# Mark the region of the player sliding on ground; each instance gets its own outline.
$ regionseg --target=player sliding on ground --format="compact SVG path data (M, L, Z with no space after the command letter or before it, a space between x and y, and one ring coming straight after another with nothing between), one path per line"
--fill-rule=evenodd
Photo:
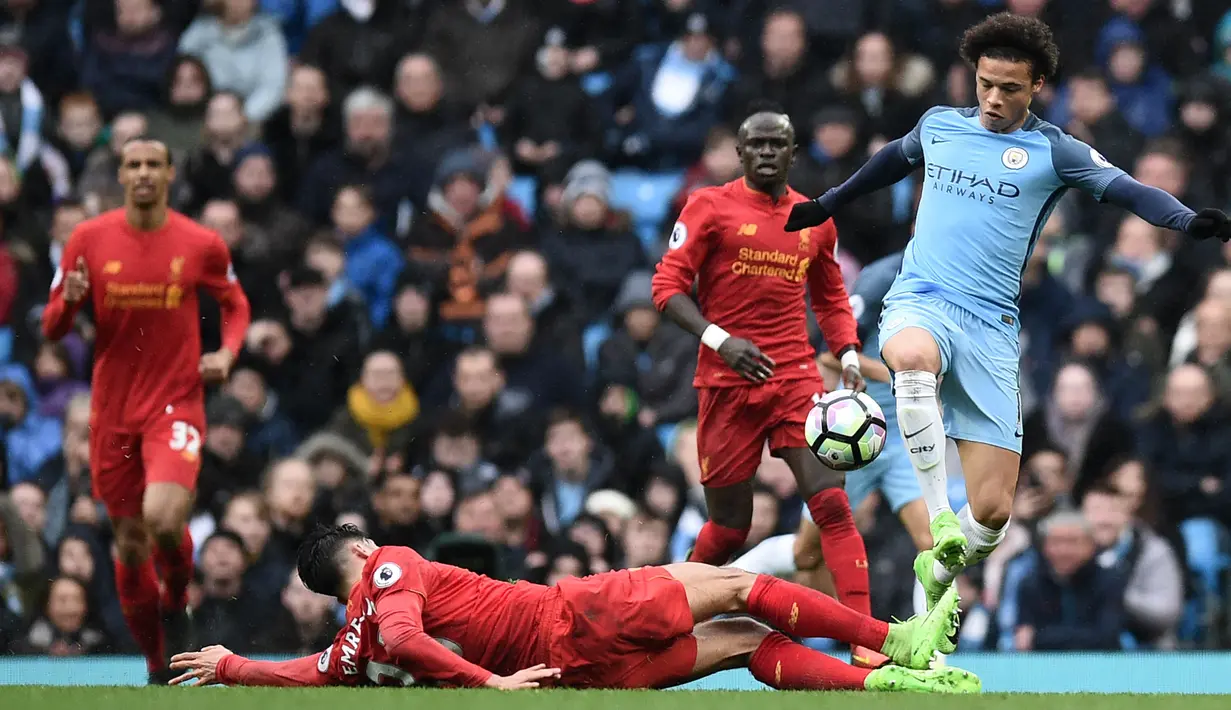
M250 322L250 306L233 272L228 247L217 234L168 209L167 192L176 175L167 146L154 140L134 140L123 146L118 176L125 193L125 206L80 224L68 239L43 317L43 334L51 341L68 334L81 307L90 303L97 330L90 413L89 460L93 494L104 502L114 529L116 586L125 621L146 659L151 683L165 683L170 676L164 647L191 643L186 593L193 574L193 545L186 526L201 462L205 382L224 382ZM202 356L198 291L206 290L219 302L222 316L222 349Z
M805 291L812 296L812 307L829 347L840 360L844 385L863 390L855 322L835 256L837 233L832 221L791 235L783 231L791 206L808 200L786 184L796 153L795 129L786 115L767 111L751 115L740 127L736 147L745 175L722 186L701 188L688 197L653 279L654 304L676 323L702 340L695 376L699 405L697 447L709 518L700 531L688 560L723 566L744 546L752 519L753 482L766 441L772 454L788 463L813 520L821 531L821 542L840 602L864 614L870 614L866 549L852 517L842 473L828 468L808 449L803 425L815 397L826 391L808 337ZM853 655L861 665L885 663L873 649L855 649ZM696 282L697 301L690 295Z
M615 571L580 579L566 579L553 586L497 581L460 568L425 560L408 547L376 546L352 525L315 530L299 550L298 573L309 590L336 597L347 604L347 624L325 652L284 662L255 662L216 646L173 657L172 669L184 671L172 684L188 682L278 686L407 685L424 681L450 686L513 689L555 686L578 688L666 688L726 669L746 666L762 683L781 689L907 690L956 693L980 691L980 682L973 674L953 667L927 671L934 651L952 652L958 612L956 591L948 592L928 615L890 624L863 615L818 592L771 577L693 563ZM880 650L896 664L874 669L858 668L793 642L787 635L827 637ZM750 618L713 619L726 614L749 614L781 630L775 631Z
M908 135L889 143L852 177L816 200L794 207L786 230L812 229L852 199L898 182L923 166L923 188L913 235L881 316L881 356L893 372L899 425L930 513L933 548L918 555L914 568L932 604L939 599L961 569L986 557L1004 537L1014 497L1022 440L1019 391L1018 301L1023 271L1046 220L1068 188L1076 188L1129 210L1154 225L1186 233L1193 238L1231 238L1231 224L1225 214L1212 208L1195 213L1164 191L1140 184L1090 147L1030 113L1030 102L1057 68L1058 51L1048 26L1036 19L999 13L966 31L960 53L975 68L978 108L930 108ZM957 440L970 503L955 516L946 496L945 436ZM937 402L938 377L942 376L943 421Z

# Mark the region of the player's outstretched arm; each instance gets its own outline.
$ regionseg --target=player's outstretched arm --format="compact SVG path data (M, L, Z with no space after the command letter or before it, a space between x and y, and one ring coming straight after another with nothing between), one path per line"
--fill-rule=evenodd
M321 671L319 665L320 653L281 662L254 661L235 654L224 646L206 646L201 651L180 653L172 657L171 670L182 671L180 675L170 681L170 685L180 685L194 681L201 686L217 684L252 686L295 687L322 686L331 683L327 673Z
M785 227L785 231L792 232L820 225L830 218L838 209L861 196L892 185L909 176L916 166L907 154L910 135L890 142L877 152L854 174L843 183L831 189L817 199L797 204L793 207Z
M1224 241L1231 240L1231 222L1226 214L1217 209L1207 208L1195 213L1168 192L1139 182L1126 174L1113 180L1105 190L1104 197L1106 201L1124 208L1156 226L1183 232L1196 239L1218 238Z

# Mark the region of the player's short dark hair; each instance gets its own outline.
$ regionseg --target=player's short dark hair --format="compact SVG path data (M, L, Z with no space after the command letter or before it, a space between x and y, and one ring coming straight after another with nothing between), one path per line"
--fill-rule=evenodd
M961 57L975 67L981 57L1029 62L1031 68L1032 79L1053 77L1059 64L1059 51L1049 26L1040 19L1000 12L967 29L963 36L960 48Z
M367 537L358 527L349 524L331 527L319 526L310 533L298 549L297 570L301 580L307 588L316 593L331 596L337 596L342 583L342 554L347 544L363 540Z
M170 148L165 142L153 137L142 135L127 140L121 147L121 156L126 151L129 146L138 143L155 143L163 147L164 157L168 166L172 166L173 162L172 153Z

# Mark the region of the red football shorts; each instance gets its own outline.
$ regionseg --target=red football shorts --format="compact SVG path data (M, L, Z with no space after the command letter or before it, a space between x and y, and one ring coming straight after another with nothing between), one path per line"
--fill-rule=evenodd
M201 449L205 420L202 407L169 407L167 413L154 419L140 432L109 426L101 418L90 426L90 468L94 496L104 502L110 518L141 517L145 487L151 483L174 483L194 491L201 466Z
M825 394L823 379L818 376L812 378L772 381L765 384L716 388L702 388L698 390L699 411L697 431L697 442L702 484L711 487L723 487L747 481L754 476L760 464L764 444L768 440L771 452L786 448L807 447L804 435L805 418L813 405L813 396Z
M558 615L550 632L549 666L561 669L560 685L569 687L618 688L651 688L678 683L690 677L696 658L696 641L692 633L694 622L683 585L660 567L645 567L629 570L619 570L579 579L561 580L557 585L560 601Z

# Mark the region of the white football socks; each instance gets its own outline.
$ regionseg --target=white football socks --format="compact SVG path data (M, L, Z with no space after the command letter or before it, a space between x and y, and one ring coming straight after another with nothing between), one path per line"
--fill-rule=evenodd
M943 512L951 512L947 492L947 476L945 464L946 442L943 424L937 398L937 376L927 371L904 371L896 374L893 381L900 430L907 448L909 457L921 487L924 500L928 508L930 520Z
M967 504L957 514L961 530L968 540L967 553L963 560L961 569L950 570L934 560L933 572L937 580L946 584L951 583L956 574L960 573L962 569L975 565L987 558L1005 537L1008 527L1008 521L997 531L983 525L974 519Z

